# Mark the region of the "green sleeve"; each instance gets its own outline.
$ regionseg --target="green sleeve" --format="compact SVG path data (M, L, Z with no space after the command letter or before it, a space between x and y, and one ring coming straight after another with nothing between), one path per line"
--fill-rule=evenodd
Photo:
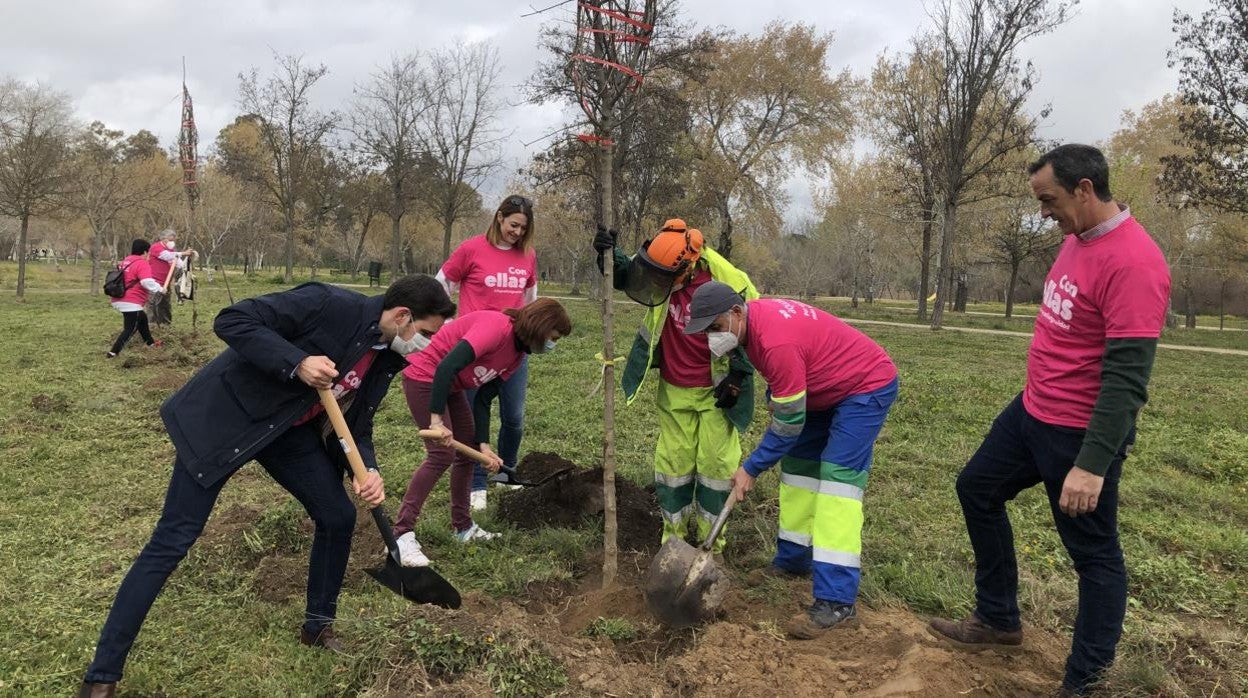
M431 392L430 403L430 413L440 415L445 411L453 380L456 374L470 365L475 358L475 353L468 341L460 340L450 352L439 363L434 375Z
M617 247L612 247L613 269L613 287L617 290L624 290L626 283L628 270L632 259ZM605 273L603 255L597 257L597 263L601 273Z
M1103 476L1122 447L1135 422L1139 411L1147 401L1147 388L1158 342L1151 338L1108 339L1102 361L1101 386L1075 465L1083 470Z
M498 396L501 385L501 379L495 378L480 387L476 392L471 409L474 417L475 437L478 444L491 443L490 413L493 400Z

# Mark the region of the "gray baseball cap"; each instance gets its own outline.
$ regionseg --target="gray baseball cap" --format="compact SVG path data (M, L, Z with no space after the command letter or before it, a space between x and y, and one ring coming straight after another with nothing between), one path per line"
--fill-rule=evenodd
M684 330L686 335L702 332L720 315L726 312L735 306L745 306L745 301L743 297L726 284L718 281L710 281L700 286L694 293L690 305L690 312L691 318Z

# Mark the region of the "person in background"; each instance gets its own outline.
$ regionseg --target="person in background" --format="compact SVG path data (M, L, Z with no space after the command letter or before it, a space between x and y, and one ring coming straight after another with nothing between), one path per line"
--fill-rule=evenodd
M672 536L684 538L691 519L695 521L700 539L705 539L730 494L730 479L741 459L740 431L752 421L754 407L753 368L741 349L716 355L703 334L685 334L692 297L698 288L713 280L724 282L751 301L759 296L749 277L705 244L702 233L679 219L671 219L630 258L616 247L616 233L600 227L593 243L601 270L607 250L612 250L613 286L648 309L630 350L621 381L627 405L632 405L652 367L660 371L656 396L659 424L654 463L654 480L663 520L662 543ZM729 539L725 530L714 543L714 554L719 555Z
M342 483L347 461L324 416L317 389L330 389L340 406L369 472L363 482L352 481L354 492L372 506L383 502L385 495L372 440L373 416L395 376L406 364L405 356L420 350L456 309L439 283L424 274L397 279L383 295L371 297L329 285L311 282L290 290L244 300L220 311L213 329L228 347L163 403L160 412L176 453L161 515L148 542L127 573L115 597L78 695L82 698L114 697L129 651L164 584L202 532L223 487L252 458L301 503L315 525L308 566L306 605L297 640L303 645L339 652L344 648L332 629L355 526L356 509ZM197 635L190 634L174 652L197 651Z
M531 353L550 353L559 339L571 333L572 325L565 308L552 298L541 298L519 309L477 311L459 316L455 321L446 325L434 338L427 349L409 358L409 367L404 371L403 388L416 427L440 432L441 437L424 439L427 457L412 475L394 526L403 566L425 566L429 562L412 530L430 492L447 468L451 468L450 498L451 520L456 540L463 543L493 539L497 535L483 529L472 520L469 501L474 461L452 449L450 439L474 446L494 462L488 469L495 473L503 462L490 446L489 405Z
M151 245L148 258L152 276L162 288L159 292L152 293L148 300L146 313L151 323L158 325L168 324L172 319L171 300L169 290L172 286L172 280L169 286L164 286L172 267L175 277L186 268L186 257L195 255L195 250L176 251L177 232L171 229L165 229L158 236L158 240Z
M899 389L898 371L884 349L863 333L823 310L788 299L745 300L728 285L709 281L693 295L686 333L705 332L712 351L720 355L740 346L768 384L772 421L758 445L732 477L734 488L746 495L759 475L780 462L779 513L777 549L769 574L780 577L812 574L813 603L806 612L793 617L785 627L789 637L811 640L837 627L857 627L856 601L861 577L861 538L864 494L872 464L874 446Z
M112 307L123 315L123 329L106 355L107 359L117 357L136 330L147 346L160 346L162 343L152 337L144 306L150 295L160 292L161 286L153 277L148 260L149 244L146 240L136 239L132 241L131 253L118 264L118 269L123 270L123 278L126 289L125 296L111 300Z
M1110 191L1108 161L1096 147L1069 143L1049 151L1029 167L1029 181L1043 217L1055 220L1066 237L1047 277L1029 351L1024 389L995 419L985 439L957 477L956 489L975 558L976 599L973 614L963 620L932 619L929 633L961 650L1009 649L1022 644L1017 562L1006 504L1024 490L1043 483L1057 531L1078 575L1078 609L1060 695L1081 695L1093 689L1114 660L1127 606L1127 574L1117 528L1118 488L1124 462L1135 439L1136 417L1147 401L1147 388L1169 301L1171 280L1165 257L1151 236Z
M534 223L533 202L524 196L513 195L505 198L497 208L485 233L468 239L458 246L442 266L436 277L452 296L457 293L461 315L483 310L505 310L523 307L537 299L537 259L534 247ZM524 427L524 411L528 377L527 357L522 357L521 363L498 387L499 418L498 453L505 465L514 468L517 464ZM487 505L487 473L479 464L474 469L470 499L472 511L483 510ZM466 397L471 402L475 388L469 388Z

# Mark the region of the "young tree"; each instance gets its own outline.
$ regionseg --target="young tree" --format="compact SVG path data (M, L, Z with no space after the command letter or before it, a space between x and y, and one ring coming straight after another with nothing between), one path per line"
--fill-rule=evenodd
M350 111L348 128L353 135L353 148L370 164L380 169L389 184L389 204L387 212L391 220L390 266L392 279L398 278L403 264L401 222L416 191L421 149L419 126L420 120L430 107L426 93L422 90L423 77L418 54L411 54L403 57L392 57L389 63L373 73L369 83L356 86L354 103Z
M942 219L939 272L931 328L941 328L945 303L948 299L959 207L967 202L967 195L977 181L982 186L1005 157L1032 144L1037 119L1026 114L1024 108L1035 80L1032 64L1020 65L1015 51L1028 39L1057 27L1067 19L1071 3L1051 0L943 0L935 12L937 58L941 79L935 114L939 136L939 170L935 182Z
M1008 267L1009 275L1005 291L1005 318L1011 318L1015 299L1015 295L1020 269L1025 262L1053 251L1061 242L1061 234L1051 222L1040 218L1033 199L1021 196L1010 200L1003 206L999 207L988 219L988 232L989 260Z
M73 133L72 106L68 96L40 84L26 85L10 80L0 81L0 214L15 217L19 223L17 255L19 262L16 295L20 302L25 298L25 276L30 217L48 214L62 205L57 195L64 189L68 173L69 143Z
M1243 0L1213 0L1212 7L1197 18L1176 10L1174 16L1174 29L1179 36L1175 47L1169 54L1171 67L1178 66L1180 71L1179 88L1183 103L1190 108L1179 117L1183 144L1191 149L1190 153L1170 155L1166 159L1166 187L1190 198L1192 204L1248 215L1248 47L1248 3Z
M503 102L498 93L501 68L497 49L490 44L457 45L431 54L429 67L422 85L422 97L429 107L417 121L421 148L433 164L433 171L423 182L419 196L432 216L443 228L442 260L450 256L453 226L463 215L481 208L477 188L500 164L500 134L494 125L501 113Z
M833 35L818 34L811 25L785 25L777 22L768 25L758 37L731 37L718 43L705 81L690 86L693 119L687 144L698 174L698 195L720 219L716 250L730 259L733 246L733 213L740 199L755 209L779 209L781 189L773 185L785 175L785 165L794 161L810 167L825 167L847 139L853 120L848 101L849 73L829 76L826 57Z
M248 173L251 180L260 184L266 189L271 202L283 217L285 236L285 283L292 283L295 247L296 207L310 158L334 126L336 117L332 114L323 114L313 109L310 100L310 91L329 71L324 65L308 66L301 56L275 54L276 67L273 74L262 82L257 69L239 75L239 105L245 114L254 115L263 147L263 166Z

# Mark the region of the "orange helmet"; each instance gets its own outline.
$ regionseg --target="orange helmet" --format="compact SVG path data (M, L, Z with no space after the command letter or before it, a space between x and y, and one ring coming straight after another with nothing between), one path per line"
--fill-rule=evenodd
M704 242L704 235L698 229L688 228L684 220L674 218L666 221L659 233L654 236L646 248L647 255L652 262L674 271L682 271L689 268L699 259Z

